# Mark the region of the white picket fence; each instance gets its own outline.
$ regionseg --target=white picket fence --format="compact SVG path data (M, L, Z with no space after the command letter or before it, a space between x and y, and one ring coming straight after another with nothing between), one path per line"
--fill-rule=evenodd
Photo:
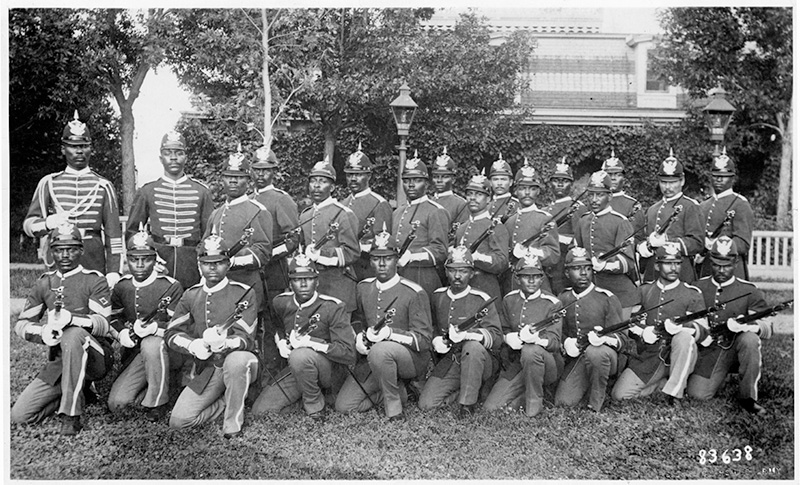
M793 232L777 231L754 231L748 258L748 269L751 277L767 278L771 280L793 280Z

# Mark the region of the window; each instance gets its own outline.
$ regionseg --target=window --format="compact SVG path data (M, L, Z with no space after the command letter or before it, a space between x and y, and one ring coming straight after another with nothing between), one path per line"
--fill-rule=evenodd
M658 75L653 68L653 58L654 52L652 49L648 49L646 54L647 58L646 65L646 73L645 92L667 92L668 88L667 79L662 75Z

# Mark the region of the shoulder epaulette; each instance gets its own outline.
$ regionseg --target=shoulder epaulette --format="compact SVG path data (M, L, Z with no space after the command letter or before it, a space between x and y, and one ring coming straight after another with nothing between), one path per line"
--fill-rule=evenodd
M277 295L277 297L293 296L293 293L291 289L289 289Z
M368 285L375 281L376 279L376 277L368 277L370 278L366 278L358 282L358 285L362 285L363 284Z
M589 211L582 213L580 217L586 217L594 213L595 212Z
M130 280L134 277L133 276L132 274L125 274L120 277L120 281L129 280Z
M100 271L88 269L84 267L83 269L82 267L82 272L85 274L92 274L105 279L105 276Z
M625 193L622 193L619 197L627 198L628 199L635 202L636 200L636 199L629 195Z
M449 287L441 287L434 290L434 293L441 293L447 291Z
M514 290L512 290L507 293L503 298L509 297L510 296L515 295L520 293L520 290L518 289Z
M177 280L173 278L168 275L164 274L157 274L157 279L165 279L171 284L173 284L177 282Z
M442 205L435 201L430 199L429 199L426 201L430 203L435 207L441 209L446 210Z
M381 195L373 191L371 191L371 193L379 202L380 203L388 201Z
M199 180L189 176L187 176L187 179L204 187L205 188L210 190L209 186L205 183Z
M699 202L696 200L692 198L685 195L683 195L683 199L685 199L689 201L695 205L699 205Z
M342 305L343 303L341 300L335 297L328 295L322 294L318 294L318 295L320 299L329 301L333 302L338 305Z
M684 282L683 283L686 288L697 291L698 293L702 294L702 291L697 287L691 284Z
M252 204L257 206L260 210L262 210L266 211L267 209L263 204L258 201L254 199L248 199Z
M741 279L743 278L736 277L736 280L741 283L749 285L754 287L758 287L752 282L747 280Z
M480 290L473 287L471 287L470 290L470 294L472 294L480 297L485 301L487 301L491 299L490 295L489 295L485 292Z
M595 285L595 289L599 292L604 294L608 296L614 296L614 293L604 288L603 288L596 286Z
M560 303L560 300L556 297L555 296L548 293L542 292L541 297L550 301L553 303Z
M252 287L246 284L236 281L228 279L229 285L238 286L242 288L246 290L245 291L252 289Z
M418 284L410 280L401 277L400 283L401 283L417 292L424 292L424 289Z
M351 213L354 214L352 210L337 200L334 200L333 204L331 205L334 205L339 208L345 212Z
M532 211L534 212L538 212L549 217L553 216L551 215L550 212L538 207L537 207Z
M617 216L623 219L624 220L628 220L628 218L624 215L612 209L609 213Z
M53 271L46 271L40 275L39 279L48 278L56 273L56 270L51 270Z
M734 193L734 195L740 199L745 202L748 202L748 199L744 196L743 195L738 193Z

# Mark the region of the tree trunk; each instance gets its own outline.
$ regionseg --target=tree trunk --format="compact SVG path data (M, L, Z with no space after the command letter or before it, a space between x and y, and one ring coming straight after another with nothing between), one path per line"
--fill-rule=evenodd
M335 167L334 162L334 154L336 139L336 134L332 128L326 127L324 131L324 157L322 158L329 160L331 164ZM342 171L337 168L337 175Z
M132 204L136 188L135 160L133 146L135 124L132 109L133 99L129 98L126 102L119 104L121 114L120 121L120 133L122 164L122 184L123 190L122 205L123 213L127 215Z
M792 164L792 124L793 112L791 103L789 103L788 113L785 118L780 117L779 122L782 122L782 147L778 193L777 210L777 216L778 228L781 230L789 230L791 226L790 202L791 186Z
M264 104L263 143L267 148L271 148L272 136L271 92L270 80L268 68L269 62L269 53L268 49L269 45L268 39L269 31L269 24L266 9L262 9L261 13L262 19L262 47L263 51L262 72L262 78L264 94Z

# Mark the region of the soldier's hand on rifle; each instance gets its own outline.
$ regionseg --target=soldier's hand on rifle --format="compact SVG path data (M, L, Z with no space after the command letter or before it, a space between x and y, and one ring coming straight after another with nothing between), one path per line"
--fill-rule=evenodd
M133 329L135 334L141 338L156 334L158 328L158 324L154 321L149 324L145 325L143 321L137 318L134 323Z
M46 217L45 222L46 227L49 231L61 225L69 222L69 212L60 212L55 214L52 214Z
M713 238L705 237L705 248L710 251L717 239L715 238Z
M565 351L567 355L574 358L580 356L580 350L577 343L577 338L573 337L567 337L563 343Z
M466 331L463 333L465 334L464 339L465 340L480 342L482 342L484 337L482 333L478 332Z
M288 360L290 354L292 350L290 345L286 338L283 339L279 338L277 332L274 336L275 343L281 357Z
M459 343L464 340L466 336L466 332L458 330L454 325L449 325L448 336L451 342L455 343Z
M492 257L491 255L487 255L476 251L476 252L472 253L473 260L477 262L479 261L484 263L491 264L492 262Z
M365 340L365 336L364 332L359 332L356 336L355 346L357 351L362 355L366 355L369 353L369 349L367 347Z
M736 318L729 318L727 321L727 327L731 332L736 333L748 332L757 333L760 329L757 324L742 324L738 322Z
M539 331L531 332L531 328L530 325L525 325L519 332L520 339L525 343L540 345L540 346L545 347L549 344L549 340L547 339L540 338Z
M310 245L306 247L305 251L305 255L310 259L315 262L317 262L320 256L320 250L315 248L311 245Z
M49 310L47 313L47 325L52 329L60 330L64 328L70 324L72 320L72 314L67 310L61 309L57 318L55 310Z
M435 351L440 354L445 354L450 351L451 345L445 342L444 338L441 336L437 336L432 339L432 344Z
M166 275L168 272L166 266L167 263L160 255L156 254L156 262L154 266L154 271L158 274L162 274Z
M649 243L650 247L655 248L663 246L667 242L667 238L666 234L657 234L654 230L648 237L647 242Z
M391 328L387 326L383 326L378 332L375 332L374 327L369 327L366 332L366 336L368 340L374 343L380 342L388 339L392 332Z
M227 336L227 331L220 335L215 327L211 327L206 329L203 333L202 340L207 344L210 351L215 353L220 352L224 350Z
M405 251L403 255L398 259L398 267L405 267L410 261L411 263L411 252L409 251Z
M207 343L201 338L199 339L195 339L189 344L188 349L189 352L196 357L201 360L207 360L212 354L211 350L208 347Z
M125 328L119 333L118 338L119 341L122 346L127 348L131 348L135 347L135 343L131 338L131 329Z
M648 326L643 329L641 336L643 341L648 344L652 344L656 343L659 339L654 326Z
M518 332L512 332L505 334L504 339L505 343L513 350L519 350L523 347L523 343Z
M361 239L360 238L359 243L360 249L362 253L369 253L371 249L373 238L369 238L365 237Z
M311 339L310 335L298 335L297 329L292 329L289 335L289 341L293 348L311 347Z
M121 278L118 272L109 272L105 277L108 285L110 289L113 289L116 284L120 279Z
M689 333L691 336L697 331L693 328L686 327L679 325L674 324L672 320L668 318L664 322L664 327L665 331L671 335L675 335L680 332Z

